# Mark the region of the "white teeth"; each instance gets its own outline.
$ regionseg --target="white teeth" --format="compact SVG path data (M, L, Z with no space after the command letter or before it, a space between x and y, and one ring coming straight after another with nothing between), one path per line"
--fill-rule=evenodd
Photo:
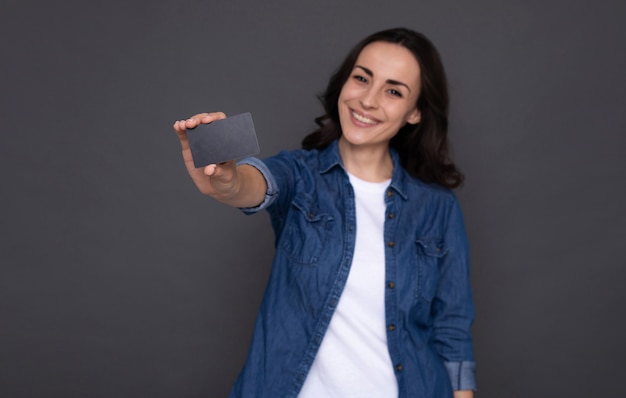
M352 112L352 116L357 120L360 122L368 124L376 124L376 121L373 120L356 113L357 112Z

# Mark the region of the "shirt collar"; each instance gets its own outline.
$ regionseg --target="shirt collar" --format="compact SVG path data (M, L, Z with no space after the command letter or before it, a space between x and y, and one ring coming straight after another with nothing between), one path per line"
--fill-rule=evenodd
M339 151L338 144L338 140L334 140L325 148L321 150L319 160L320 158L320 174L326 173L336 166L338 166L345 170Z
M407 173L401 165L399 155L393 148L389 148L393 163L392 182L391 180L390 188L396 191L403 199L407 199L406 193ZM319 160L320 158L320 174L326 173L337 166L345 170L339 151L338 144L338 140L335 140L325 148L321 150Z

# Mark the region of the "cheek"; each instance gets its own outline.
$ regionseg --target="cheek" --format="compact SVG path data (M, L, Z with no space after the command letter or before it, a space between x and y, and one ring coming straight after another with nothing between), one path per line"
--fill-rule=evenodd
M339 106L345 99L345 89L342 88L342 89L339 95L338 100Z
M347 107L345 104L346 100L345 90L343 88L338 98L338 102L337 105L339 120L340 124L344 122Z
M340 93L338 100L338 112L341 122L343 118L344 119L349 111L348 109L350 105L349 104L353 102L354 96L352 92L348 87L344 86L344 87Z
M339 97L339 102L340 102L352 99L357 95L358 95L358 87L349 80L343 85L343 86L340 92Z

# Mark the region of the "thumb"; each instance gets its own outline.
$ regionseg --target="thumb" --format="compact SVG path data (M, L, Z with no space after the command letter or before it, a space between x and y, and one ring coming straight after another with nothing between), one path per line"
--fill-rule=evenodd
M215 176L217 165L215 164L211 164L206 166L205 165L203 172L204 170L204 174L208 176Z

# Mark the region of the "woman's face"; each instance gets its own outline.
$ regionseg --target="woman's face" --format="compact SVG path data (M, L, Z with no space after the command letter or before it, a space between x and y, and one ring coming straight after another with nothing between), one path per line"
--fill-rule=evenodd
M416 105L420 90L420 66L410 50L396 44L381 41L371 43L364 48L359 55L352 72L341 91L338 102L339 116L344 140L354 146L388 146L390 140L405 123L417 124L421 117Z

